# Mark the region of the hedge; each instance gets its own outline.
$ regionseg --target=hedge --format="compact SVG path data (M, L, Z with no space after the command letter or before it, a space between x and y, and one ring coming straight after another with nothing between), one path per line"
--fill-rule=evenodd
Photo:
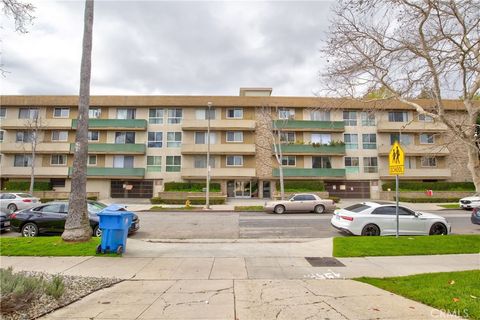
M427 190L440 191L475 191L475 187L473 182L426 182L404 181L399 181L399 187L400 191L423 191ZM395 190L395 181L391 182L385 183L381 186L383 191L388 191L388 189Z
M30 182L28 181L6 181L4 187L5 190L10 191L28 191L30 187ZM34 182L34 191L47 191L52 190L51 184L50 182L42 181L37 181L39 182Z
M163 199L159 197L155 197L150 199L151 204L177 204L184 205L187 200L187 199ZM191 205L203 205L207 202L205 198L197 198L195 199L188 199L189 200ZM212 205L223 204L225 203L225 198L221 197L223 198L210 198L208 202Z
M284 184L285 191L287 192L318 191L325 191L325 186L323 181L308 180L306 181L285 181Z
M69 201L69 199L65 198L40 198L40 202L43 203L55 201ZM98 197L94 196L90 196L92 197L87 197L87 200L96 201L98 200Z
M425 197L419 198L399 197L399 201L401 202L420 203L450 203L457 202L461 199L457 197L449 198L444 198L446 197L439 198ZM396 197L394 197L395 201Z
M164 186L164 190L167 191L175 191L196 192L202 192L204 187L205 189L206 187L206 183L200 183L180 182L167 182ZM210 191L213 192L218 192L221 190L220 185L219 183L210 183Z

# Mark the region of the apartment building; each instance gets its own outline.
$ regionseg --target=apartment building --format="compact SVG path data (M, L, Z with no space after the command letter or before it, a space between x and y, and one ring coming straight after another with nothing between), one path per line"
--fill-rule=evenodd
M369 104L339 99L271 96L271 88L240 89L240 96L92 96L89 114L89 136L87 181L87 190L100 193L101 197L123 198L128 197L148 198L163 190L164 183L171 181L205 181L207 172L208 126L210 122L210 161L212 182L220 183L222 192L229 197L246 198L254 197L269 198L276 192L280 173L275 156L272 131L280 130L283 174L286 180L307 180L318 179L324 181L330 194L345 197L378 197L381 183L394 178L388 175L388 153L393 142L399 139L406 153L406 171L402 179L426 181L464 181L468 179L465 154L460 145L449 135L446 127L427 117L418 117L410 107L396 103ZM78 98L74 96L0 96L0 160L1 180L27 180L30 176L30 164L34 162L36 180L50 181L56 191L70 191L76 125ZM463 117L463 107L459 101L447 101L447 108L452 116ZM36 158L32 159L31 140L37 141ZM427 106L432 102L425 100L420 102ZM209 102L213 105L209 111L207 106Z

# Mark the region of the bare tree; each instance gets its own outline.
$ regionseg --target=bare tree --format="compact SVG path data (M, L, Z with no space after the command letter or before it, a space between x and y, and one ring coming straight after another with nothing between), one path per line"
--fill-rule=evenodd
M15 0L2 0L3 6L3 11L5 15L14 17L16 31L22 33L27 33L28 31L26 27L27 24L31 24L34 18L33 14L35 7L31 3L23 2Z
M34 189L35 177L35 162L36 158L37 146L42 142L40 138L40 133L45 126L41 118L38 114L38 112L35 112L33 117L29 119L25 122L26 132L28 137L23 139L24 144L28 143L31 156L31 165L30 163L31 171L29 193L33 194Z
M92 232L89 222L89 218L87 208L87 194L86 190L87 176L88 136L88 113L90 102L91 55L92 49L92 32L93 24L94 4L94 0L86 0L85 6L83 46L82 54L79 104L78 109L78 118L75 145L71 186L71 191L69 201L69 209L65 225L65 229L62 235L63 240L80 242L87 241L91 238Z
M479 136L475 135L480 108L480 104L473 99L480 89L480 2L476 0L469 1L437 0L412 1L406 0L341 0L334 9L335 15L331 25L329 38L323 51L328 57L328 69L323 75L328 90L338 95L356 98L373 89L381 89L386 94L372 99L389 100L393 99L410 106L417 112L431 117L447 126L451 134L459 138L464 145L468 155L468 167L477 191L480 191L480 161ZM462 116L452 116L447 111L445 97L456 98L460 96L467 113ZM418 96L429 97L433 100L433 105L427 106L413 99Z

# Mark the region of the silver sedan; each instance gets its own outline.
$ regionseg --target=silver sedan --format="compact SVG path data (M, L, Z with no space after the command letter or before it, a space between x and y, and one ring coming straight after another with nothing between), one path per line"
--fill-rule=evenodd
M335 205L333 200L327 199L323 199L314 194L293 194L289 200L283 200L268 202L265 206L265 211L271 213L275 213L280 214L294 212L314 212L319 214L330 211L330 212L335 209Z
M14 193L0 193L0 208L7 211L12 212L29 208L39 203L39 199L27 193L18 193L12 192Z

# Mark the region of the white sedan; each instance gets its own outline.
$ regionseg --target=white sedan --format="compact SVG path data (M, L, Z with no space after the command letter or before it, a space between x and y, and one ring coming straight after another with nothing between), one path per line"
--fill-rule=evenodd
M465 209L472 209L478 207L480 207L480 193L477 193L472 196L463 198L459 201L460 208Z
M0 208L7 211L12 212L29 208L39 203L39 199L27 193L18 193L12 192L14 193L0 193Z
M359 203L336 211L331 220L331 225L337 229L350 234L366 236L396 235L396 209L395 204L390 202L369 202ZM417 212L403 206L399 206L399 235L445 235L451 233L451 226L445 218L431 213Z

